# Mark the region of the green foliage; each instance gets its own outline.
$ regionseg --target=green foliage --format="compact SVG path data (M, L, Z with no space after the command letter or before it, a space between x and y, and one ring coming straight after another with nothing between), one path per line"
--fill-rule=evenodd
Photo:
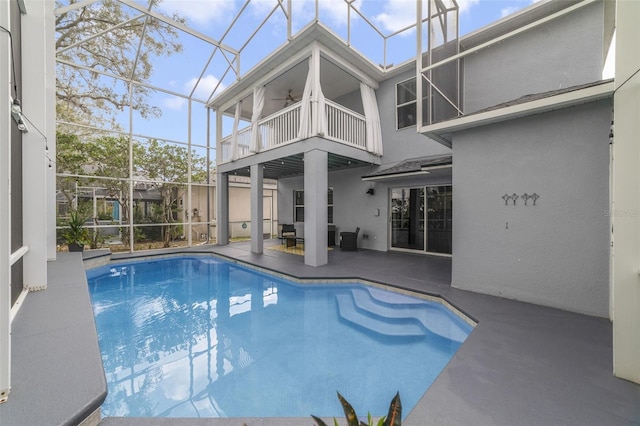
M89 234L90 240L90 249L96 249L100 248L105 241L105 237L101 235L98 218L93 218L93 221L96 226Z
M181 236L183 231L182 227L177 225L182 211L178 201L185 196L188 182L206 182L207 164L206 159L180 145L163 142L153 139L143 141L137 140L130 141L128 137L120 136L95 136L90 137L57 132L57 186L59 193L65 197L68 205L78 201L78 187L84 188L94 186L106 191L106 198L118 202L122 223L158 223L163 225L153 229L145 228L134 235L136 241L152 238L162 240L165 247L169 247L172 241ZM145 217L139 207L134 208L134 219L129 218L130 214L131 197L130 184L134 184L134 191L137 195L143 181L147 194L160 195L160 200L144 201L152 204L151 209L146 210ZM123 244L129 245L129 232L125 231L120 233ZM130 149L134 163L130 164ZM131 180L130 176L136 177L135 181Z
M337 394L343 408L347 422L347 426L401 426L401 412L402 410L399 392L396 393L390 404L387 416L379 419L374 425L374 421L370 413L368 413L368 423L366 423L359 421L355 411L349 402L338 392ZM318 426L328 426L323 420L316 416L312 415L311 417L315 420ZM334 426L338 426L338 421L334 418Z
M81 246L91 243L88 231L84 226L88 218L79 211L77 210L72 210L69 215L69 217L64 224L65 228L62 232L62 236L67 244L77 244Z

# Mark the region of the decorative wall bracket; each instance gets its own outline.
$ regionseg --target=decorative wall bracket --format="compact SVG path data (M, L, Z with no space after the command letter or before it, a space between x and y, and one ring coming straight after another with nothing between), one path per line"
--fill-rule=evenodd
M516 201L520 198L524 200L524 205L527 206L529 200L532 200L535 207L536 201L541 197L536 193L531 194L525 193L520 196L514 193L510 195L505 193L501 198L505 201L505 206L509 206L509 201L512 201L514 206L516 205Z
M537 199L541 198L540 197L537 193L530 194L524 193L521 197L524 201L526 206L528 202L528 200L533 200L533 204L535 207Z

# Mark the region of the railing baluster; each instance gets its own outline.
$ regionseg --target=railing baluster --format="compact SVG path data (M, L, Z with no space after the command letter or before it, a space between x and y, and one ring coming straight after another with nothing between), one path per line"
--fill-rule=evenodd
M327 130L325 137L334 141L366 149L366 132L365 117L347 109L329 100L326 100L324 113L327 121L326 126ZM302 118L301 103L297 103L259 121L257 130L261 136L262 150L268 150L297 140L299 128ZM251 154L250 150L251 138L251 126L238 132L238 151L240 158ZM231 158L231 137L227 136L219 143L222 150L222 162L228 162Z

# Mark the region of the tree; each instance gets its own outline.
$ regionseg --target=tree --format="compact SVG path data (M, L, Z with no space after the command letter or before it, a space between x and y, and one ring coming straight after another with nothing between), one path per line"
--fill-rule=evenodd
M71 176L58 176L58 189L65 197L70 205L76 195L76 185L85 186L98 186L105 189L109 197L119 203L123 222L129 223L129 206L131 202L128 189L130 172L129 161L129 139L125 137L101 136L93 137L57 132L57 173ZM141 158L143 154L139 144L132 145L134 159ZM108 177L96 184L96 178L87 177L85 176ZM74 175L80 175L86 177L72 177ZM128 234L122 238L127 239Z
M136 17L139 13L114 0L105 0L101 2L59 14L55 22L57 39L55 45L58 60L78 65L82 67L58 64L56 74L57 120L97 126L109 123L116 129L115 115L130 105L143 117L159 117L162 110L147 103L149 88L137 84L130 100L128 81L146 82L152 74L151 56L169 56L182 50L182 45L177 40L177 31L172 27L152 17ZM100 74L100 72L119 77L124 83ZM64 4L75 4L80 0L69 0ZM182 18L173 15L174 20L184 23ZM152 0L150 4L155 5L161 0ZM56 8L63 5L57 0Z
M189 152L187 148L172 144L162 143L152 138L145 146L140 165L142 173L149 179L157 182L156 185L162 197L162 202L157 208L156 214L158 222L165 224L162 229L162 234L164 247L169 247L171 240L176 237L176 233L179 229L175 224L178 220L177 214L181 211L177 202L184 196L189 174L188 164ZM191 155L192 166L191 173L192 181L201 181L206 172L206 159L196 156L194 151Z

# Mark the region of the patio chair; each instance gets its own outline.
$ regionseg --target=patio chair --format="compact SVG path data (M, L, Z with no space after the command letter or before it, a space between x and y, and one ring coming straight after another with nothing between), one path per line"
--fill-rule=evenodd
M340 232L340 246L342 251L357 251L357 242L358 234L360 229L361 228L357 227L355 232Z
M296 230L294 224L283 224L281 229L281 233L279 238L284 245L286 242L287 247L294 246L296 245Z

